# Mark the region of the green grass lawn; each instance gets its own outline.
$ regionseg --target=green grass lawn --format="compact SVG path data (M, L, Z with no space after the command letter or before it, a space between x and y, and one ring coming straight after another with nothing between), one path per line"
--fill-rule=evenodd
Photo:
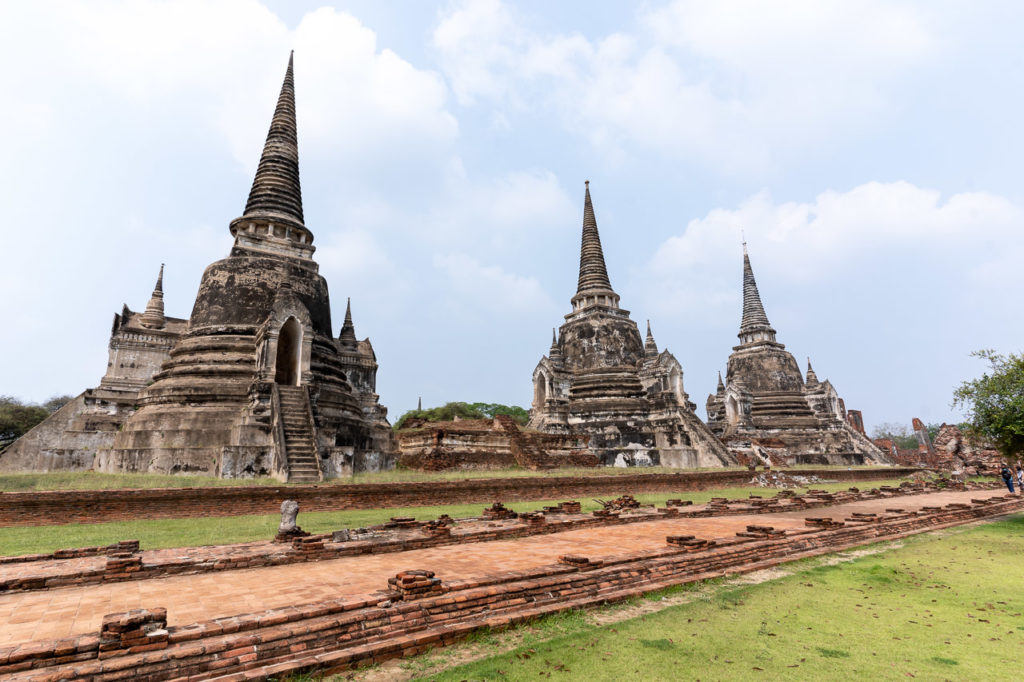
M0 556L48 552L63 548L103 545L129 539L139 539L143 549L150 549L232 543L272 539L281 517L277 514L225 517L208 517L181 519L127 521L112 523L0 528ZM432 519L444 513L456 518L479 515L486 505L480 503L441 506L300 513L298 521L302 529L316 533L327 532L348 527L360 527L386 522L391 516L413 516L419 519ZM669 498L688 499L701 504L714 496L745 497L752 494L768 497L774 495L775 489L745 487L671 493L638 494L635 498L644 503L663 504ZM528 511L554 504L562 500L536 501L507 503L509 507L519 511ZM818 489L843 490L855 483L817 484ZM862 488L899 484L897 479L858 484ZM584 511L591 511L600 507L593 499L580 499ZM603 496L609 500L622 493Z
M818 557L785 566L793 575L745 587L727 583L703 588L691 601L637 618L603 626L594 624L594 612L562 614L508 633L479 638L485 642L503 639L519 643L515 649L420 678L432 680L523 680L552 679L600 681L641 680L891 680L913 678L931 680L1019 680L1024 653L1024 565L1020 559L1024 541L1024 514L1005 520L908 538L894 549L829 566ZM436 670L449 657L457 656L457 647L400 663L409 672Z
M0 491L79 490L134 488L237 486L269 485L274 486L290 485L270 478L248 479L224 479L215 477L150 474L111 474L88 471L84 472L0 473ZM488 478L582 476L670 473L705 471L742 470L742 467L695 469L683 470L665 467L630 468L601 467L597 468L567 468L539 471L517 468L473 471L427 472L404 470L360 473L350 477L327 480L324 484L337 485L373 483L440 481ZM794 474L805 468L844 470L848 467L799 467L794 468ZM858 467L859 470L872 470L885 467Z

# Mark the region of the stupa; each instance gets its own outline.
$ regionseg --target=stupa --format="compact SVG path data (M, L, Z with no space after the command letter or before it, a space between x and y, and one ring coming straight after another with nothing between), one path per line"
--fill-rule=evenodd
M765 312L751 265L746 243L743 247L743 308L739 334L740 342L729 356L725 383L719 373L717 392L709 396L706 405L709 426L741 460L749 458L752 463L798 464L842 464L889 463L889 457L847 422L844 404L831 382L818 380L809 359L806 382L792 354L779 342Z
M314 481L358 471L392 467L398 449L375 389L377 362L369 340L357 341L349 307L338 339L333 336L328 286L314 259L313 233L304 222L299 171L292 57L288 66L252 187L242 216L229 223L235 241L228 257L207 266L188 322L164 317L161 280L144 314L131 313L126 306L111 337L111 363L99 389L91 389L30 432L0 457L1 468L91 468L95 470L210 474L223 477L272 476L291 481ZM82 420L82 415L101 411L94 398L99 395L110 402L106 420Z
M551 433L582 433L590 436L590 447L605 465L630 466L658 465L677 467L726 466L737 461L694 413L696 408L684 390L682 366L668 350L659 351L648 322L645 342L627 310L620 308L620 298L610 284L588 183L585 187L583 222L577 293L571 299L572 309L558 331L554 332L549 353L541 359L533 374L534 395L528 428Z

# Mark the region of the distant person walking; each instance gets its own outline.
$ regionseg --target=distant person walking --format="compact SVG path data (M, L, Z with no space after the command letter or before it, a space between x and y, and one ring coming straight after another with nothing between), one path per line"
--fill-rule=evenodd
M1013 473L1007 464L1004 461L1000 473L1010 493L1014 493L1014 477Z
M1024 469L1019 462L1016 467L1016 474L1018 485L1018 491L1024 494Z

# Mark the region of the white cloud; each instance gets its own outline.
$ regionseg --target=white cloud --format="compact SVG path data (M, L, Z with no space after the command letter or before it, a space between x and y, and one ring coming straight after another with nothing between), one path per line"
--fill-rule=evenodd
M454 163L447 176L444 199L429 214L426 235L434 241L445 242L458 241L464 245L483 250L516 249L535 244L550 232L575 229L576 216L582 203L582 191L577 201L571 200L555 175L548 170L513 171L487 182L482 182L468 177L460 165Z
M640 15L640 28L635 34L615 33L598 40L574 34L544 34L530 30L516 13L498 0L457 4L441 18L432 39L442 67L461 103L471 105L483 102L500 110L515 112L528 100L534 108L539 100L558 111L565 128L581 133L613 155L636 143L670 156L689 159L695 156L717 168L736 171L763 170L795 151L813 149L823 141L862 130L866 116L879 117L898 104L899 95L888 87L896 77L924 62L933 52L937 42L921 9L881 3L802 2L780 5L739 0L716 3L678 1Z
M657 284L651 288L663 292L656 304L665 313L717 308L724 317L734 316L739 293L739 242L745 233L757 275L773 288L810 286L886 288L886 280L864 281L866 272L890 273L933 288L936 297L955 290L961 295L987 297L986 289L997 282L1010 287L1014 271L999 264L1024 257L1024 212L1005 198L984 192L967 192L943 198L939 192L903 182L885 183L871 182L844 192L829 190L818 195L813 202L774 202L766 191L750 197L735 209L713 209L703 218L690 221L683 232L666 240L651 259L649 271ZM807 292L807 306L818 297L811 291ZM983 278L964 276L969 273L985 273Z
M475 309L477 313L486 312L488 317L501 317L509 313L539 317L554 310L554 304L536 279L511 273L496 265L488 265L465 253L436 254L433 259L434 266L444 272L449 284L448 293L451 298L450 302L455 306Z
M324 7L305 15L294 30L257 0L134 2L108 0L94 3L58 2L24 3L8 26L32 27L27 31L7 32L0 53L9 60L38 59L51 69L43 80L35 70L15 71L20 104L8 113L16 122L58 109L65 116L75 113L74 99L86 91L86 98L101 97L111 108L128 105L147 110L154 123L179 118L182 125L207 124L226 136L237 159L250 171L258 160L253 141L264 137L289 50L296 50L296 83L302 152L332 158L388 159L434 153L450 144L458 134L457 120L446 110L447 88L438 73L415 67L391 50L378 48L376 33L347 12Z

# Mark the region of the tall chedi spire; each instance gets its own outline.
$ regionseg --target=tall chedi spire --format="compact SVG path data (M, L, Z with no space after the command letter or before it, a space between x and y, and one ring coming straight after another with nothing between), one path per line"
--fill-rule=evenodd
M750 262L745 240L743 246L743 310L740 330L738 335L743 344L761 341L775 342L775 331L770 325L761 300Z
M153 329L161 329L165 327L166 323L164 312L163 290L162 285L164 268L164 264L161 264L158 277L151 297L139 322L145 327Z
M354 348L358 346L358 341L355 334L351 311L350 297L347 301L345 317L341 331L340 330L339 340L342 346L347 347Z
M231 232L236 238L236 246L241 246L284 253L290 255L308 256L314 250L311 245L314 236L304 225L299 169L293 64L293 54L290 58L257 170L246 204L244 214L231 223Z
M594 305L600 305L617 308L619 303L619 297L612 289L608 275L589 189L589 179L585 183L585 194L583 224L581 243L578 289L572 300L573 309L577 310Z

